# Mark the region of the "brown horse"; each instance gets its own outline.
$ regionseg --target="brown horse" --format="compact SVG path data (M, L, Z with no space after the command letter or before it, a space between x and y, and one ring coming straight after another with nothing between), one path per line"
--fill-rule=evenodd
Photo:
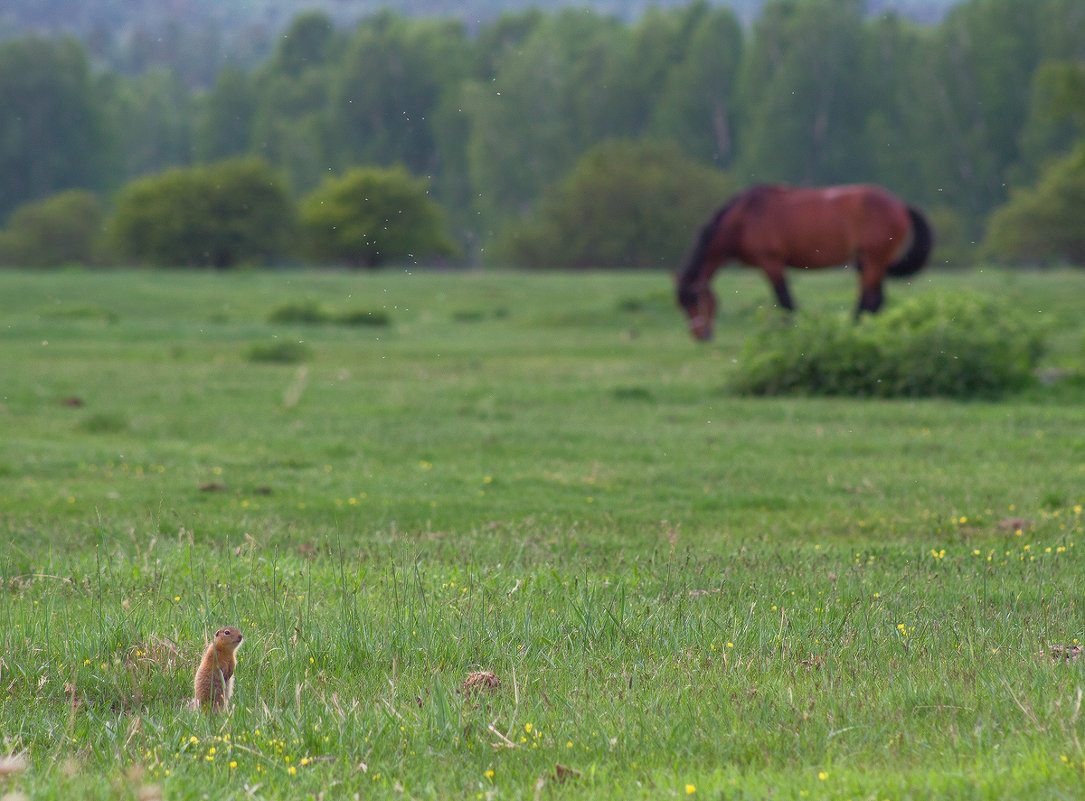
M878 185L859 185L819 188L796 188L780 185L759 185L734 197L718 210L703 227L682 271L677 276L677 298L689 319L690 332L699 340L711 339L716 302L709 283L716 270L730 259L761 268L772 285L779 306L791 312L795 307L785 279L785 266L813 269L857 263L860 291L856 317L865 311L876 312L883 303L883 278L912 275L924 266L932 245L932 231L921 213Z

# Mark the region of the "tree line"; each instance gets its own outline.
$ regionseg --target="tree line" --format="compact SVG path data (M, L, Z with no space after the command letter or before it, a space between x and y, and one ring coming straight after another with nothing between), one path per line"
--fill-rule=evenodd
M153 68L134 76L94 68L84 46L72 39L20 38L0 45L0 214L11 238L20 207L44 201L64 190L84 189L100 202L103 221L120 212L132 184L166 172L255 159L272 171L290 208L359 167L392 168L398 182L422 182L438 210L419 223L444 254L530 264L673 266L693 231L726 194L758 181L818 184L869 181L883 184L929 212L946 260L967 259L976 241L1023 259L1075 259L1082 248L1071 243L1046 252L1082 203L1085 48L1085 5L1078 0L965 0L936 25L919 25L890 13L868 16L865 0L769 0L748 27L728 9L697 0L686 6L653 10L630 22L580 9L510 13L474 30L451 18L412 19L385 10L344 28L320 11L297 16L268 58L250 69L224 66L208 89L194 90L169 70ZM1022 245L1022 232L1047 231ZM283 254L266 252L250 257L273 261Z

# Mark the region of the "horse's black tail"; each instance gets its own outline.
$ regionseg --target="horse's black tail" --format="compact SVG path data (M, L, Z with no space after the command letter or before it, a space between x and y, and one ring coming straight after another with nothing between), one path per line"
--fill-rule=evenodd
M892 277L905 277L917 273L925 264L932 248L933 242L933 236L932 231L926 219L918 209L908 205L907 211L912 223L912 241L906 253L900 259L888 266L888 274Z

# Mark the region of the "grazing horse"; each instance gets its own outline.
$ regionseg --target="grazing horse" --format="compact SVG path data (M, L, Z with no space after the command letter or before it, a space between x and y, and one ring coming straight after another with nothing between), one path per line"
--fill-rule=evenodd
M709 285L714 272L731 259L761 268L772 285L779 306L791 312L795 307L784 276L785 266L813 269L856 263L858 267L860 294L855 314L878 311L883 301L882 281L887 275L895 277L912 275L924 266L932 245L932 230L921 213L883 188L871 184L818 188L797 188L780 185L758 185L734 197L714 213L701 230L683 269L677 276L677 298L689 319L690 331L697 340L710 340L717 301Z

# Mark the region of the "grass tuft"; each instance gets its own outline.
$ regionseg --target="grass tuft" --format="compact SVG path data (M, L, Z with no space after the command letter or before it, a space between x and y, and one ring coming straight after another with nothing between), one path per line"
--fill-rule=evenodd
M259 343L251 345L247 352L247 359L251 362L281 364L294 364L308 361L312 355L312 350L306 343L290 341L279 341L269 344Z

